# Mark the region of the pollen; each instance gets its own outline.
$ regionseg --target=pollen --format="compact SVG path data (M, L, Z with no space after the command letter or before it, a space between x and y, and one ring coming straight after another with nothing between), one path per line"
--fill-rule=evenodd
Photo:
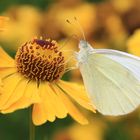
M65 60L63 54L59 49L58 43L53 40L49 39L44 40L42 39L34 39L29 42L27 42L18 49L15 59L16 61L17 71L25 77L31 80L34 80L39 82L41 81L45 81L52 82L56 81L61 78L64 73L65 69Z

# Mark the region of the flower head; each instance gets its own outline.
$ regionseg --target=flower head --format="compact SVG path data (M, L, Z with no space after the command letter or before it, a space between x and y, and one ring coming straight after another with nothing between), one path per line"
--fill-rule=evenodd
M33 103L33 111L32 115L33 121L35 125L39 125L44 123L48 120L49 121L54 121L56 117L61 118L66 117L68 113L77 121L82 124L86 124L87 122L86 118L84 117L76 107L72 100L74 100L82 106L87 109L95 112L95 110L91 104L84 90L83 86L72 83L67 82L60 80L65 71L66 67L65 59L61 50L60 52L59 46L56 42L49 39L44 40L36 38L22 45L18 50L14 60L4 52L4 50L0 47L0 79L2 83L2 89L0 97L0 109L2 113L9 113L14 111L18 109L22 109L28 107Z
M17 52L15 60L16 60L16 64L18 72L22 74L24 76L32 80L36 80L38 82L45 81L52 82L57 80L60 79L63 74L65 69L64 58L61 51L58 51L58 46L56 42L49 40L45 40L33 39L33 40L27 43L26 43L22 46L21 46Z
M0 37L0 42L4 43L2 44L8 44L3 47L7 49L7 50L14 51L16 51L19 46L24 42L25 42L31 38L33 36L39 35L40 31L39 31L42 18L41 14L40 13L38 9L32 6L26 5L20 5L12 7L11 7L6 10L5 13L9 18L8 25L6 26L6 30L3 32L2 33ZM26 16L26 21L25 19ZM11 47L8 47L9 46Z
M47 23L46 24L44 24L43 31L49 33L49 35L53 37L54 38L59 38L62 33L65 36L70 36L73 34L75 34L81 37L81 33L79 33L79 31L74 28L70 28L69 24L66 24L66 20L68 19L72 21L74 17L78 17L78 21L81 25L83 29L83 30L86 34L86 37L88 37L92 35L93 30L97 29L96 28L96 10L95 6L88 3L85 3L81 2L78 4L71 4L66 1L64 5L64 2L57 2L59 3L54 3L47 11L44 18L43 22ZM45 26L47 25L51 25L51 28L52 26L54 30L51 30L50 26ZM76 24L75 24L76 26L78 25ZM78 1L73 1L76 2ZM55 18L54 16L55 14ZM66 4L68 5L65 5ZM58 22L55 22L56 21Z

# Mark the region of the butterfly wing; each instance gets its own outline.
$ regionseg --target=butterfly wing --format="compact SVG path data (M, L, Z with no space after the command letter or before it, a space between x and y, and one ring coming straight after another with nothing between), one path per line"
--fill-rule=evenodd
M85 86L93 103L94 103L97 108L98 111L105 115L121 115L126 114L133 111L140 103L140 59L129 54L118 51L102 49L98 49L97 51L96 49L90 54L88 54L87 60L83 63L79 63L79 67L84 81Z
M107 49L97 49L95 50L97 54L105 54L106 56L119 63L131 71L136 77L136 78L140 80L140 63L139 65L140 61L140 57L135 56L127 53L115 50Z

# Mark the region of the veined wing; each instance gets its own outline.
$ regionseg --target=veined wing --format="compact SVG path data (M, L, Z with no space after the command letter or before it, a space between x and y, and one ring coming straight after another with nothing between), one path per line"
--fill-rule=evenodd
M95 52L99 54L103 54L107 56L106 57L110 58L115 61L119 63L128 69L132 72L133 72L134 76L140 80L140 57L135 56L127 53L115 50L107 49L95 49Z
M82 74L85 85L91 99L96 106L98 111L106 115L121 115L126 114L134 110L140 103L140 77L138 78L137 79L138 66L140 69L140 62L139 58L136 57L132 58L128 55L129 56L125 56L117 51L118 55L115 51L114 53L110 52L109 53L105 50L97 50L99 51L93 50L96 52L91 54L90 53L86 63L80 63L79 65L81 73ZM133 61L135 61L134 65ZM130 63L132 64L127 64Z

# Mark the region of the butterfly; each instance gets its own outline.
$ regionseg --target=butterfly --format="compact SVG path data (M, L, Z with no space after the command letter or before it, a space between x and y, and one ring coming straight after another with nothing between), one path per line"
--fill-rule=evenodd
M83 81L88 94L91 101L96 107L99 112L105 115L112 115L114 116L127 114L131 112L139 106L140 102L140 58L130 54L123 52L115 50L107 49L94 49L89 43L84 40L80 40L79 45L80 51L76 53L76 58L78 63L78 67L80 71L83 78Z

